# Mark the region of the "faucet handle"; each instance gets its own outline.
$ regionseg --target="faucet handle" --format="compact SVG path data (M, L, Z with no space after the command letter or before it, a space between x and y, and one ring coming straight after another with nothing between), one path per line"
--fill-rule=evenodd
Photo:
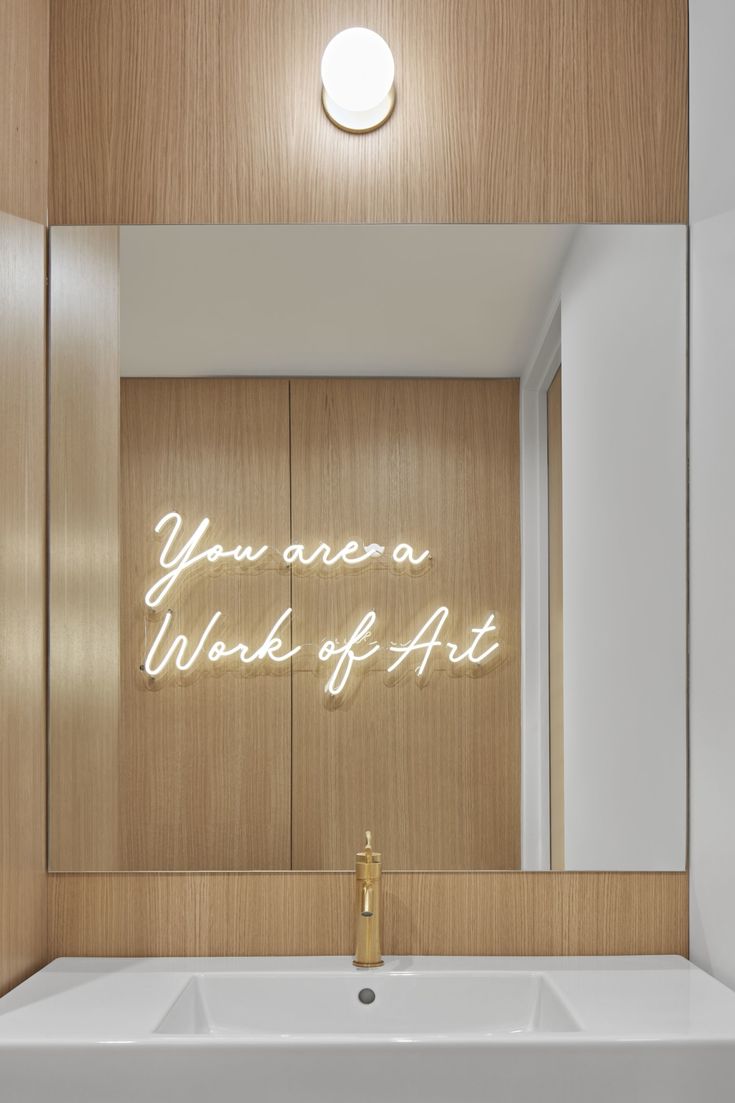
M381 864L381 854L373 850L372 841L372 831L365 831L365 845L364 850L357 853L356 858L358 863L377 865Z

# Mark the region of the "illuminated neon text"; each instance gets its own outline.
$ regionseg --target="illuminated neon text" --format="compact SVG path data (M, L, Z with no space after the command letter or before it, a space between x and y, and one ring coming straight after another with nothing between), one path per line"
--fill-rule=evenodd
M376 659L373 667L390 675L404 667L421 680L428 674L432 658L443 656L450 666L464 665L468 668L488 661L500 648L494 612L487 615L480 626L470 628L466 645L445 640L449 608L440 604L406 643L379 643L374 637L378 617L374 609L365 613L345 639L325 639L317 648L312 644L290 646L292 608L285 608L259 640L248 642L221 639L225 617L219 608L190 635L176 631L172 608L146 622L153 625L153 637L142 664L143 671L154 680L168 671L184 674L205 670L208 665L228 663L229 668L277 667L303 652L316 653L316 664L325 664L329 671L324 688L326 695L338 698L347 688L353 673L383 651L383 661ZM239 544L228 548L219 543L206 544L211 521L205 516L188 536L183 530L183 518L175 510L164 515L155 526L155 533L165 537L158 561L163 571L145 593L145 604L149 610L160 610L179 580L197 564L216 566L227 561L241 566L257 564L268 556L290 567L315 568L357 567L373 560L388 559L400 567L419 567L432 557L428 549L418 552L409 543L399 542L389 550L382 544L349 540L338 549L323 541L311 547L295 542L279 552L266 545Z
M393 672L412 655L422 656L414 672L419 679L426 675L430 657L435 650L446 654L451 663L481 664L497 651L500 645L494 641L480 650L482 641L497 629L494 623L494 613L489 615L482 626L469 629L473 640L463 651L456 642L442 642L440 634L449 613L446 606L437 609L406 644L390 644L387 648L370 638L378 617L373 609L363 616L344 643L330 638L322 643L317 654L319 663L334 663L324 688L327 694L337 698L346 688L354 668L384 650L399 655L387 668L388 673ZM288 607L277 619L262 641L254 648L243 642L228 643L216 637L223 613L216 610L196 640L182 633L173 635L173 614L169 611L164 615L142 667L150 677L156 678L170 668L185 674L207 662L214 664L222 660L235 658L247 666L254 664L283 663L302 651L301 644L289 648L280 634L288 632L292 609Z
M179 513L172 511L163 516L156 524L154 531L158 534L170 529L159 558L159 563L164 572L147 591L144 601L149 608L156 609L160 607L180 577L193 566L206 562L213 564L226 560L239 564L256 564L271 550L267 544L257 547L239 544L229 550L217 543L198 550L210 526L209 518L203 518L188 538L184 539L179 548L175 550L176 543L180 536L183 520ZM368 561L385 557L386 547L376 543L363 544L353 539L335 551L325 542L320 542L314 550L308 551L303 544L291 544L281 553L275 553L287 565L334 567L340 564L350 567L362 565ZM397 565L420 566L431 556L427 549L417 554L411 545L401 542L396 545L389 558Z

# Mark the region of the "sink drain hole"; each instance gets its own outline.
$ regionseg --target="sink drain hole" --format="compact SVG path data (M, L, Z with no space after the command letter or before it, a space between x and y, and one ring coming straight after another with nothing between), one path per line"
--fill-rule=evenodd
M369 988L364 988L358 992L358 998L361 1003L367 1005L373 1003L375 999L375 992Z

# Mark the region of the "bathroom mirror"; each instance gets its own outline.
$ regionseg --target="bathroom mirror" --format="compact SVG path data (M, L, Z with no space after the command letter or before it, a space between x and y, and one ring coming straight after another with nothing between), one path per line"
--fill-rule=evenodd
M369 827L389 869L683 869L686 831L686 229L679 226L127 226L53 228L50 235L49 396L49 856L52 870L347 869Z

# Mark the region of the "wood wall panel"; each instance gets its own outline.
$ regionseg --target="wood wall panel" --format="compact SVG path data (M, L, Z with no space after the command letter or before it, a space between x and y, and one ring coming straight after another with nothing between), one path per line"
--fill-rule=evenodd
M389 869L512 869L520 866L520 522L518 380L310 380L291 383L292 493L292 538L310 548L324 540L339 548L350 538L385 545L389 553L402 540L432 556L428 570L394 569L384 563L323 573L293 568L294 641L307 646L348 637L369 609L378 613L372 637L383 649L352 674L343 696L330 699L323 689L334 664L302 669L298 656L294 661L293 718L293 868L348 869L369 827ZM413 673L422 656L411 656L395 685L385 674L393 656L387 645L412 639L429 615L444 604L450 612L441 637L465 649L491 612L496 614L498 655L473 671L468 662L453 669L442 655L431 655L428 677L419 683Z
M0 13L0 210L46 225L48 190L49 103L49 0L1 0Z
M664 221L687 223L688 215L688 0L586 0L588 82L586 127L589 152L589 195L592 209L605 208L604 220L591 215L583 221L635 222ZM660 206L679 213L667 218L646 217L631 213L644 211L655 195L665 197Z
M0 212L0 486L0 759L0 995L46 962L45 713L45 287L45 228Z
M495 873L384 873L384 952L388 954L527 955L611 954L688 954L687 873ZM328 873L234 874L63 874L50 876L49 930L51 955L118 955L123 956L349 954L353 952L354 886L351 874Z
M562 472L562 372L559 368L547 392L548 505L548 550L549 652L549 747L551 868L562 871L565 867L564 826L564 730L563 707L563 531Z
M258 647L275 621L290 606L290 571L283 565L239 567L231 563L184 574L167 596L159 614L145 616L144 593L163 572L158 563L164 540L153 533L158 520L173 509L183 517L182 532L174 547L179 550L205 516L212 523L198 550L218 543L228 550L240 544L285 548L289 542L289 385L287 380L203 379L121 380L121 705L119 763L121 853L118 869L290 869L291 733L290 662L267 672L216 668L182 679L168 669L153 681L139 668L168 607L175 613L167 647L179 631L190 636L193 648L214 612L224 612L213 638Z
M687 0L268 0L55 0L51 9L51 164L50 219L51 223L534 222L615 221L685 222L687 218ZM344 134L329 123L320 108L319 60L329 37L352 23L371 26L386 37L396 57L398 102L387 126L363 137Z
M50 237L49 458L49 767L50 868L115 869L119 859L118 808L119 637L119 351L118 228L55 228Z

